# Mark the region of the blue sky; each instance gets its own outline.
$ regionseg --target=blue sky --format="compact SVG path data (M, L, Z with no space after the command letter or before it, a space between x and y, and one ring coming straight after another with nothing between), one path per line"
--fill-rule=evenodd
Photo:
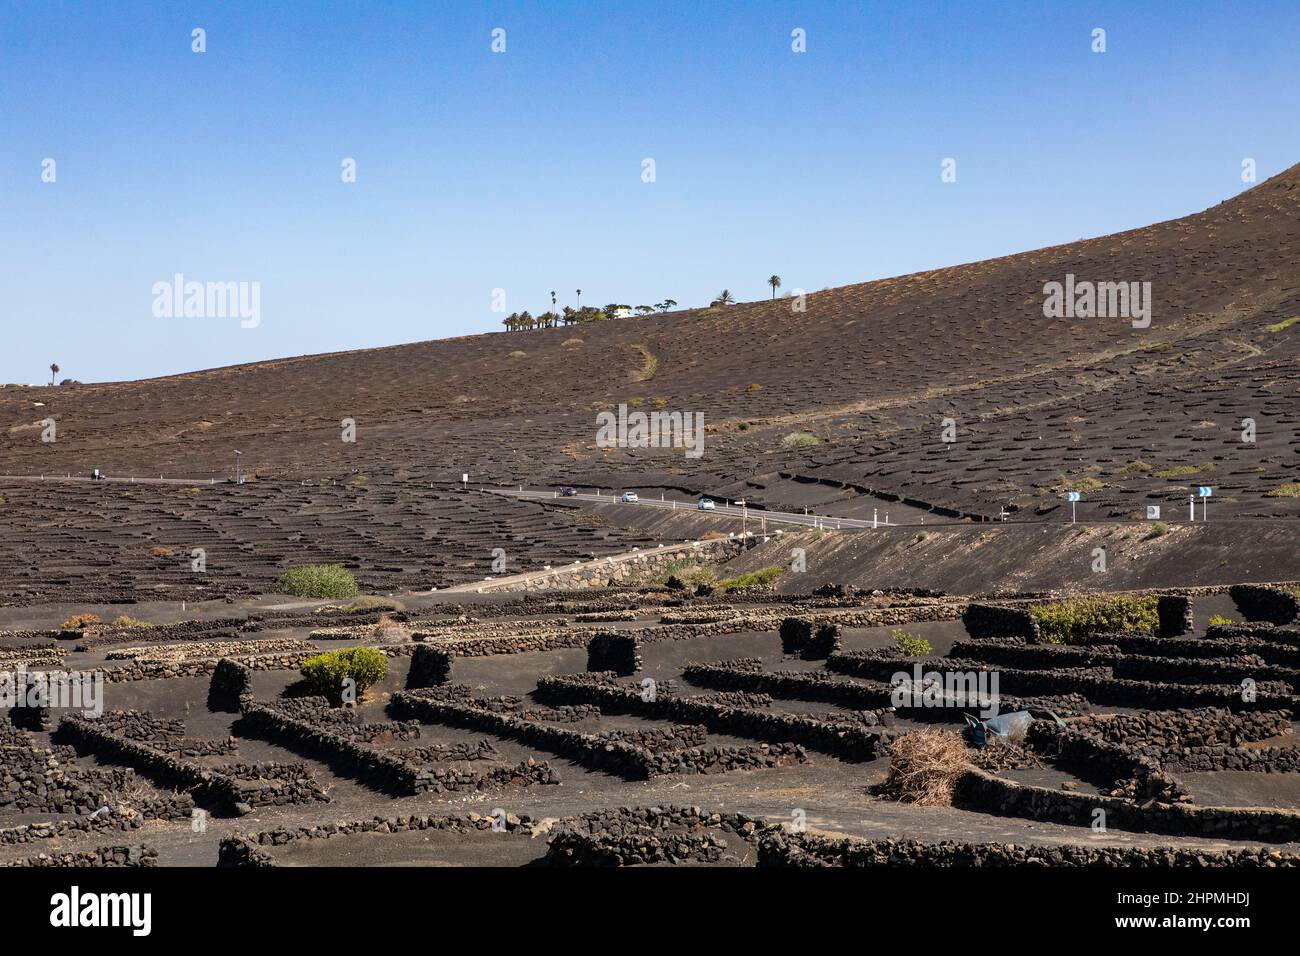
M0 300L5 326L0 382L45 382L50 361L83 382L138 378L289 355L375 346L501 329L491 292L505 288L508 309L543 311L554 288L562 304L611 302L704 304L724 286L744 300L767 296L768 274L808 291L1000 255L1147 224L1198 210L1242 191L1241 159L1255 158L1260 181L1300 160L1300 4L981 2L430 2L0 3ZM246 329L234 318L156 318L151 287L179 273L192 280L260 282L260 325ZM941 183L940 161L957 159L957 182ZM357 183L340 181L344 157L357 160ZM791 52L792 29L806 29L807 53ZM1107 52L1090 51L1093 28L1106 29ZM506 52L491 52L491 30L506 29ZM193 28L206 30L207 52L191 52ZM44 159L56 160L56 182L41 182ZM656 182L641 181L645 157L656 161Z

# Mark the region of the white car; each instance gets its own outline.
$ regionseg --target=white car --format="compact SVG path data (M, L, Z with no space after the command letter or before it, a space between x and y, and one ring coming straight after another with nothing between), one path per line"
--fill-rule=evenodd
M620 500L625 503L636 503L640 500L635 492L624 492L622 495Z
M712 500L707 498L703 498L699 500L697 507L700 510L715 510L715 502Z

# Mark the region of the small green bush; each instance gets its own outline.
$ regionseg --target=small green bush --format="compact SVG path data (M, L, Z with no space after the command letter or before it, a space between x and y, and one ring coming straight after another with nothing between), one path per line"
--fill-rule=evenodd
M793 432L784 436L781 441L781 446L787 449L801 447L811 446L819 444L819 439L814 435L808 432Z
M1147 539L1159 538L1169 532L1169 527L1164 521L1157 521L1152 525L1150 530L1146 536Z
M779 566L773 566L719 581L716 587L717 591L725 593L755 589L765 589L770 587L785 569Z
M84 630L89 627L101 624L102 622L99 616L92 614L86 613L76 615L66 620L61 626L61 630L66 631Z
M328 565L308 565L292 569L281 576L275 584L280 592L304 597L346 599L354 598L360 592L353 574L340 564Z
M112 626L124 628L148 628L153 626L151 623L140 619L133 618L127 615L121 615L112 622Z
M1216 614L1209 617L1208 622L1210 626L1226 626L1233 625L1235 622L1229 618Z
M335 704L340 704L347 679L354 681L358 700L366 689L383 680L387 672L387 656L373 648L357 647L327 652L308 659L301 666L301 674L314 691L327 697Z
M907 656L927 656L933 654L933 647L929 641L898 628L894 628L891 633L895 643Z
M712 584L716 578L714 567L705 560L697 556L691 556L683 558L671 560L665 564L657 577L652 583L672 587L677 590L692 588L700 584Z
M1121 597L1106 599L1078 598L1029 607L1029 611L1038 624L1042 638L1046 643L1059 644L1074 643L1090 632L1154 631L1159 625L1158 600L1155 596L1142 597Z

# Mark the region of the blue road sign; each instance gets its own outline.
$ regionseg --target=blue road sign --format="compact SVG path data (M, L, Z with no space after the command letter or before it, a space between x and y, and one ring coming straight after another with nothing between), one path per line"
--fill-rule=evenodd
M1212 496L1212 486L1198 486L1197 493L1199 497L1206 498Z
M1079 492L1071 491L1067 492L1066 499L1070 502L1077 502L1081 500L1081 495Z

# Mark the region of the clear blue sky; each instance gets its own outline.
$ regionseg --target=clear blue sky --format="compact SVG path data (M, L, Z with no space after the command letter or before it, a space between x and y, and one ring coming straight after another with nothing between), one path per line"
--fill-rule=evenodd
M0 302L4 323L0 381L44 382L50 361L83 382L136 378L280 356L390 344L500 329L491 290L504 287L509 308L543 311L554 288L565 305L580 286L584 302L705 304L723 286L743 300L766 296L768 274L808 291L1009 253L1175 218L1240 192L1242 158L1256 158L1261 181L1300 160L1300 4L1289 2L761 2L286 2L0 2ZM155 318L151 287L179 272L194 280L261 282L261 325L244 330L235 319ZM340 182L342 158L357 159L358 182ZM957 159L957 183L939 181L944 157ZM1090 52L1093 27L1107 30L1107 53ZM192 28L206 29L207 53L191 53ZM506 29L506 53L490 52L492 28ZM807 53L790 51L793 28L807 30ZM56 159L57 183L40 181L44 158ZM640 181L644 157L656 160L657 182Z

